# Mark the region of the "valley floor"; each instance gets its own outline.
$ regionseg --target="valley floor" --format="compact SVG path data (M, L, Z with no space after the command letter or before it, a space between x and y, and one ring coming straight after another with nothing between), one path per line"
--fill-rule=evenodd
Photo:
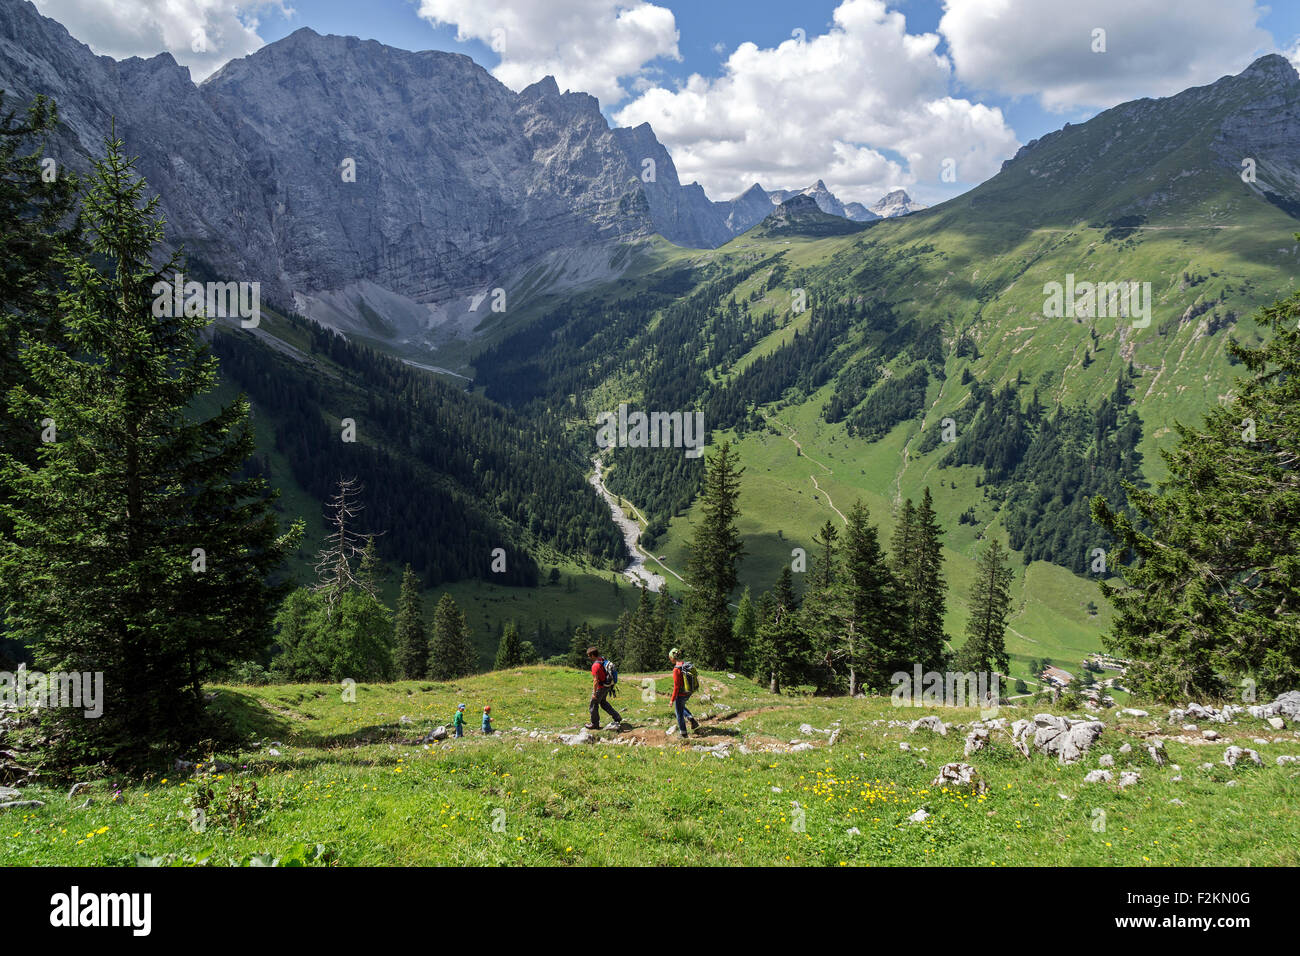
M640 676L624 675L617 703L629 728L621 733L602 730L594 743L565 743L585 721L590 679L580 671L535 667L482 675L450 684L412 682L358 686L352 703L332 684L217 688L216 703L258 742L243 753L215 755L223 764L85 786L70 800L66 787L24 787L23 799L44 800L44 807L0 812L0 865L237 864L320 860L345 865L1067 865L1300 865L1300 764L1276 765L1276 756L1300 754L1300 734L1242 715L1211 741L1167 721L1162 709L1143 719L1104 712L1105 732L1084 760L1066 767L1042 753L1023 758L1005 732L995 732L987 749L964 758L962 728L980 716L974 709L894 708L888 698L844 699L774 697L744 677L709 673L692 705L703 724L699 737L683 742L672 736L666 674L655 675L660 696L651 701ZM962 760L975 766L988 792L932 785L941 765ZM1083 781L1103 753L1115 756L1114 776L1136 769L1141 780L1130 787ZM447 724L461 701L469 714L465 739L420 743L432 727ZM1230 743L1258 750L1264 765L1222 763ZM946 736L906 725L931 712L949 725ZM1148 737L1163 737L1169 764L1156 767L1144 747ZM478 721L489 704L498 733L482 735ZM201 818L192 809L208 787L214 797ZM1034 711L1003 707L1008 723ZM256 783L256 801L236 799Z

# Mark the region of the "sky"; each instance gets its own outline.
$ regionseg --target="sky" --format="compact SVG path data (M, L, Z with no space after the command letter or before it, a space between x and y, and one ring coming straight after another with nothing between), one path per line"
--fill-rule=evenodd
M170 52L200 82L223 65L301 28L374 40L410 50L442 50L467 55L515 91L551 74L562 89L591 93L612 125L650 124L672 156L682 182L699 181L713 199L727 199L759 181L766 189L800 189L820 179L843 201L872 202L894 187L929 205L952 197L991 177L1023 143L1130 99L1168 95L1239 72L1264 53L1281 53L1300 65L1300 2L1281 0L1272 7L1250 0L684 0L74 0L34 0L36 7L98 53L121 58Z

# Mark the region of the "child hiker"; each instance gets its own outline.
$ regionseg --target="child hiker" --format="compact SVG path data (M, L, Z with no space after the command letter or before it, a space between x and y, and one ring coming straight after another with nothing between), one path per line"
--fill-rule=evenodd
M454 737L459 738L463 737L464 715L466 704L459 704L453 720L454 732Z
M494 732L491 724L491 718L490 714L491 710L491 706L485 706L483 710L482 723L482 732L485 734L490 734Z

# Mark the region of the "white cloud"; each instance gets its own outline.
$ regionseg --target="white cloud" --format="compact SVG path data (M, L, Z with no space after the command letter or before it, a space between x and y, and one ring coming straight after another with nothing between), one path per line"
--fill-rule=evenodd
M229 60L249 54L265 44L257 33L257 11L271 7L289 13L281 0L92 0L33 0L41 13L60 22L73 36L99 54L121 59L133 56L150 57L169 51L180 64L188 67L195 82L201 81Z
M757 180L769 189L803 187L821 178L842 200L872 202L893 187L914 188L921 199L951 194L954 187L939 180L945 159L954 159L960 183L976 183L994 173L1019 144L999 110L950 96L951 63L936 51L940 38L934 34L908 34L903 14L888 11L882 0L845 0L834 12L833 24L825 34L787 41L767 50L745 42L726 60L722 77L691 76L679 89L648 89L616 114L615 121L629 126L648 121L671 152L684 182L697 178L713 198L731 197Z
M1036 96L1047 109L1062 111L1086 107L1108 107L1130 99L1168 95L1242 71L1255 57L1275 49L1271 35L1256 25L1263 12L1250 0L1182 0L1172 5L1166 0L1097 0L1045 3L1040 0L945 0L945 12L939 24L959 80L974 89L1014 96ZM1104 30L1105 52L1093 52L1095 30Z
M553 75L561 89L589 92L606 107L622 101L628 94L622 80L644 78L649 64L658 58L680 59L675 17L669 8L638 0L421 0L418 14L435 25L455 24L460 40L478 39L501 56L493 75L516 91L546 76Z

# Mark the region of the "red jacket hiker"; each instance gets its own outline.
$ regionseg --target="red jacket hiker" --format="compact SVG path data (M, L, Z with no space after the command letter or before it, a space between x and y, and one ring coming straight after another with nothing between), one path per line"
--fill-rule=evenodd
M681 669L681 663L676 663L673 670L673 688L670 702L674 702L680 697L685 697L684 682Z
M613 692L611 687L606 686L608 675L603 665L597 648L591 646L587 651L588 657L592 661L591 672L593 679L593 690L589 706L590 718L587 729L599 729L599 711L602 709L607 712L615 724L621 724L621 716L612 706L606 698Z

